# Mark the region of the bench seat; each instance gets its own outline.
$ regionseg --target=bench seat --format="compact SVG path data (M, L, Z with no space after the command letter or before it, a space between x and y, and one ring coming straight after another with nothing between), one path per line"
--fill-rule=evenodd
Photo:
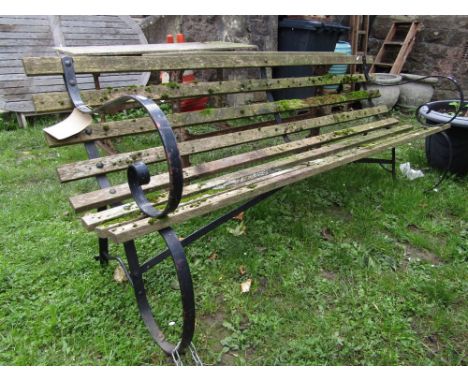
M211 174L210 165L216 166L215 161L196 166L185 168L186 176L201 178L185 187L182 201L176 211L161 219L149 218L142 215L135 203L128 203L99 212L84 215L81 219L84 226L90 231L94 231L102 238L109 238L119 244L182 222L187 220L254 197L263 193L357 160L434 133L445 129L440 127L428 129L415 128L410 125L400 124L396 118L387 118L379 121L356 126L351 129L345 128L318 136L310 137L254 151L248 152L223 159L230 166L247 161L254 165L255 158L264 159L270 154L274 160L206 180L200 177L207 174ZM148 190L156 190L163 187L169 178L167 174L161 174L153 178ZM154 206L163 205L167 199L167 193L159 193L152 200ZM125 184L120 188L127 188L127 196L131 193ZM86 199L86 194L79 197ZM78 199L73 197L72 203Z

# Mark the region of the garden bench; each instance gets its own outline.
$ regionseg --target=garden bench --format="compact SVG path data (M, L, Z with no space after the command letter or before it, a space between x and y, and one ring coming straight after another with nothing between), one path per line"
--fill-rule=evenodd
M34 95L36 111L51 112L78 109L85 113L95 112L104 115L115 111L117 105L142 107L148 115L125 120L97 120L78 134L59 140L44 134L50 147L84 144L88 158L58 167L58 174L61 183L96 178L100 189L71 196L70 203L77 213L85 213L80 218L86 230L97 233L99 243L99 259L103 264L114 258L108 254L109 240L124 245L128 266L127 275L134 289L140 313L153 338L166 353L174 355L190 347L195 327L195 310L193 286L184 248L212 230L285 186L352 162L388 163L395 175L395 146L442 131L449 126L416 127L402 123L390 114L386 106L374 106L371 100L379 96L378 91L365 91L366 78L363 74L347 75L319 75L291 78L270 78L269 67L309 65L323 69L332 64L363 64L363 56L319 52L249 52L163 54L134 57L126 56L96 57L30 57L23 60L27 75L63 75L68 92ZM205 81L189 84L167 84L84 91L80 92L76 84L75 74L184 70L212 71L235 70L241 68L259 74L255 78ZM175 344L168 341L154 320L146 294L142 274L169 257L174 261L182 298L183 320L179 343ZM130 138L134 144L145 134L154 141L149 147L102 156L95 144L100 140ZM165 251L141 264L138 258L134 240L158 231L168 247ZM213 106L202 111L163 113L158 105L196 96L210 96ZM232 205L236 207L185 238L179 238L171 227ZM317 94L305 99L274 100L274 90L311 87L317 90ZM264 99L251 102L252 98L239 105L225 105L219 100L228 95L254 94L263 94ZM323 85L339 85L337 93L325 94L320 91ZM108 175L123 173L120 183L111 185ZM370 158L385 151L391 152L391 159ZM190 126L189 138L182 141L180 131ZM190 156L191 163L183 168L181 156ZM221 122L225 125L210 130L206 125ZM155 166L151 176L147 165ZM121 259L117 258L123 267L127 268Z

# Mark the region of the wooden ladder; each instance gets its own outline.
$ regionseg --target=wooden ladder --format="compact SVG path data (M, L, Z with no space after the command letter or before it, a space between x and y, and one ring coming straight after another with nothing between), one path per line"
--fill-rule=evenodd
M362 55L367 54L368 47L369 27L369 15L351 15L350 18L350 27L351 25L350 37L352 52L353 55ZM357 71L357 65L350 65L350 74L355 74Z
M370 70L370 73L381 72L393 74L398 74L400 73L413 46L415 41L416 35L419 29L419 21L409 21L407 22L393 22L391 27L380 49Z

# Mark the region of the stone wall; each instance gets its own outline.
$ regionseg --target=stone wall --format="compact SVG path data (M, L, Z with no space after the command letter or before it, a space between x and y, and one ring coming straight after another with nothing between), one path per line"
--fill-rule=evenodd
M170 33L175 34L184 32L187 42L196 41L200 42L209 41L224 41L254 44L258 46L260 50L277 50L277 32L278 16L207 16L181 15L179 16L149 16L142 22L141 26L149 43L161 43L165 42L166 34Z
M464 93L468 95L468 16L411 16L422 24L421 29L416 36L416 40L413 49L409 55L402 72L426 75L436 74L453 75L461 83ZM369 42L369 54L376 55L391 26L392 16L376 16L372 24ZM442 81L436 88L435 99L454 98L456 94L448 81Z

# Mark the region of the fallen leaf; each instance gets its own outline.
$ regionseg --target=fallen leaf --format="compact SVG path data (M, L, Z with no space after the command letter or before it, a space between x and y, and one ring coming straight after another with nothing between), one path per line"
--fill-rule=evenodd
M246 267L243 265L242 265L239 267L239 271L240 275L244 275L246 272Z
M252 279L247 279L247 280L241 283L241 292L243 293L247 293L251 290L250 289L252 283Z
M242 222L234 228L227 228L228 232L235 236L240 236L245 234L246 232L246 225Z
M210 256L209 255L208 259L213 260L214 260L218 259L218 255L217 252L212 252Z
M128 280L125 273L123 269L119 264L115 269L113 277L116 282L118 283L122 283L128 281Z
M333 234L329 228L324 228L323 230L322 228L321 234L322 238L327 241L332 241L333 239Z
M240 222L243 221L244 217L244 213L246 212L243 211L241 212L237 215L232 218L232 219Z

